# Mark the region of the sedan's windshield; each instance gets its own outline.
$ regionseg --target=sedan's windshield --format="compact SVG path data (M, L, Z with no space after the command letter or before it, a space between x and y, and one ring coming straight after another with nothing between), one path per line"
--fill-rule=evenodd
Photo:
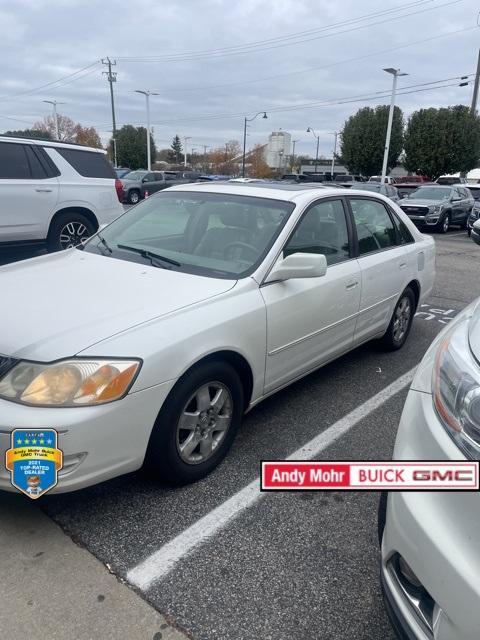
M132 171L125 176L125 179L138 181L142 179L146 174L148 172L142 171Z
M272 245L295 205L291 202L240 195L176 191L162 193L146 200L120 217L85 244L83 250L129 261L149 264L153 266L213 277L235 278L246 276L258 266Z
M410 199L442 200L450 197L451 192L451 188L431 187L424 186L426 187L420 187L412 193L407 196Z

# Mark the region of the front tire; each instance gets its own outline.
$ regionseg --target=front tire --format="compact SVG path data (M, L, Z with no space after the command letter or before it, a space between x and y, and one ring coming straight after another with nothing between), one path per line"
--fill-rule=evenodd
M451 215L450 213L446 213L439 221L436 226L437 231L443 234L447 233L450 227L451 221Z
M152 431L145 461L145 468L151 475L170 484L180 485L194 482L204 477L216 468L225 457L232 444L242 419L244 404L243 388L240 379L233 367L227 363L219 361L204 363L186 373L176 384L162 407Z
M415 296L411 288L407 287L401 295L396 305L388 328L381 340L382 346L387 350L393 351L401 348L405 343L409 335L415 311L416 302L415 301Z
M49 252L54 252L70 248L79 245L90 237L96 230L94 225L85 215L71 211L60 214L52 221L47 239L47 248Z

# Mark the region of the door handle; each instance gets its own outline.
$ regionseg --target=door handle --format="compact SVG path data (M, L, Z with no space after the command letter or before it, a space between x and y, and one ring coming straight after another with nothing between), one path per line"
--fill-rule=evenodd
M399 269L403 269L406 268L407 264L407 263L404 262L399 264Z
M346 289L348 290L356 288L358 285L358 281L353 281L355 282L351 282L347 284L346 285Z
M43 192L47 193L48 192L52 192L52 189L48 188L35 188L36 192Z

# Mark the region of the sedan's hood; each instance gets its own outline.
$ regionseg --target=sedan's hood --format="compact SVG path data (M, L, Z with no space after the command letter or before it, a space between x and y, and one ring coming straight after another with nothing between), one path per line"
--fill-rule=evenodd
M413 199L407 198L409 199L403 199L400 206L415 206L413 207L422 206L427 206L432 207L432 206L441 204L445 201L434 200L422 199Z
M478 302L475 308L469 324L469 344L473 354L478 362L480 363L480 302Z
M74 355L92 345L128 328L220 294L232 288L237 281L197 276L102 256L75 249L0 267L0 296L2 312L0 316L0 354L20 358L43 361L49 361Z

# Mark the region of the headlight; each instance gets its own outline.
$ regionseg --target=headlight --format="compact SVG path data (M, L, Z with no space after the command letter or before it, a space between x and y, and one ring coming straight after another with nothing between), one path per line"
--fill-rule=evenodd
M433 370L432 387L434 406L439 417L449 434L468 457L480 460L480 368L472 356L468 342L468 318L456 326L452 332L446 335L440 344L436 356Z
M432 212L437 213L439 213L441 209L441 205L439 205L437 204L430 208Z
M73 359L50 364L42 364L26 362L20 362L0 380L0 398L37 406L73 407L95 405L114 401L125 395L131 386L140 367L140 362L136 360Z

